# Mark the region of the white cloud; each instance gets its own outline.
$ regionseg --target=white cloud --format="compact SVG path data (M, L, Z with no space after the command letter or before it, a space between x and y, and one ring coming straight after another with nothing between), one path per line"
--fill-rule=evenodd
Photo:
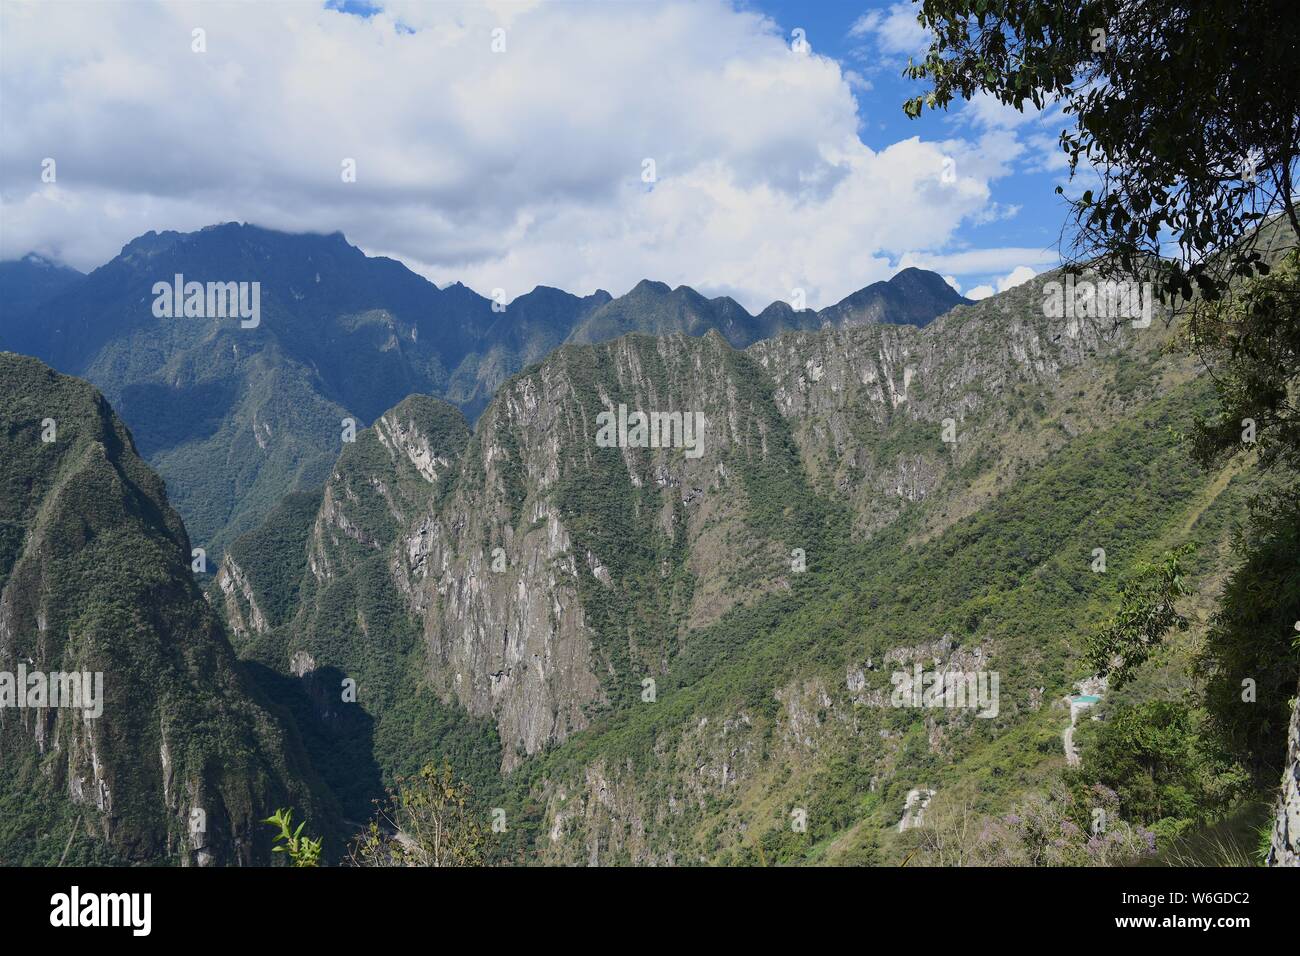
M724 3L582 4L496 5L392 2L368 20L301 3L28 4L6 1L2 8L6 64L0 83L0 202L3 206L0 258L37 250L84 268L96 267L140 232L239 220L290 230L338 231L371 253L394 255L441 284L457 279L481 290L503 287L510 299L542 283L586 294L601 286L618 295L644 276L734 296L752 310L803 287L812 306L825 305L894 271L890 263L910 257L941 264L984 254L1003 267L1003 250L949 252L958 226L1002 215L988 184L1007 173L1018 143L1005 128L938 143L914 137L875 151L860 141L854 90L867 82L826 57L796 54L771 20ZM896 6L870 27L891 49L914 40ZM40 160L58 161L58 183L40 183ZM207 53L191 52L191 29L207 30ZM644 158L653 158L658 179L650 188L641 178ZM357 183L341 182L343 159L356 159ZM506 53L491 52L492 30L505 28ZM955 175L942 176L945 157L955 160ZM973 271L946 263L955 276Z
M1037 273L1031 268L1024 266L1019 266L997 282L997 292L1003 292L1022 284L1034 278Z
M849 37L873 37L877 46L881 52L906 56L915 55L928 48L930 35L917 21L916 8L911 2L896 3L885 10L872 10L859 17L850 28Z
M1039 272L1026 266L1018 266L1006 275L996 280L994 285L984 284L975 287L965 294L967 298L975 300L986 298L994 294L1003 292L1020 285L1034 278Z
M1023 111L1002 103L995 96L979 90L969 101L965 101L958 116L960 121L987 128L1014 129L1040 121L1044 113L1031 105Z
M964 103L955 116L956 125L979 134L982 141L990 141L990 137L1000 137L1000 142L1011 145L1005 160L1018 162L1016 172L1022 174L1042 173L1055 174L1068 171L1068 157L1059 144L1061 131L1073 125L1064 113L1059 102L1050 103L1040 110L1030 105L1022 111L1002 103L996 97L981 91Z
M960 276L983 276L1008 270L1014 275L1019 267L1040 266L1040 271L1060 265L1059 253L1052 249L1038 249L1030 247L1001 247L956 252L937 255L908 255L903 257L899 264L900 268L912 266Z

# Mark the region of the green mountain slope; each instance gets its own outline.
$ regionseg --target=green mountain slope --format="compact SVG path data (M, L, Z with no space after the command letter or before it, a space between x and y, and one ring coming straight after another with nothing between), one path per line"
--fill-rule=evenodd
M337 833L337 812L312 771L295 734L251 685L190 573L191 546L180 519L167 502L161 480L138 458L131 436L97 391L82 381L56 374L37 360L0 352L0 664L0 672L83 672L102 675L102 712L90 719L67 707L0 708L0 859L7 863L106 862L248 863L269 861L269 838L258 821L280 805L295 804L310 813L320 833Z
M815 563L790 594L772 597L695 635L658 689L657 699L610 716L523 772L519 806L542 804L533 850L549 862L901 862L896 830L909 789L961 789L975 813L998 813L1063 762L1060 733L1067 719L1056 701L1083 675L1083 640L1113 606L1115 575L1092 573L1092 548L1104 545L1115 572L1147 555L1153 537L1214 542L1233 513L1228 497L1183 534L1190 506L1211 480L1198 472L1169 431L1205 402L1207 389L1191 383L1160 400L1138 418L1075 439L990 504L922 543L913 543L927 517L918 510L865 544L846 543ZM927 669L999 672L1001 706L991 720L960 710L891 707L891 673ZM806 814L807 832L793 831L789 818L796 809Z
M1084 676L1083 639L1115 606L1117 578L1140 559L1190 539L1204 546L1196 574L1211 573L1249 475L1202 476L1176 436L1211 399L1194 367L1166 351L1171 332L1161 320L1146 330L1104 318L1050 319L1041 306L1049 275L919 328L878 324L786 334L737 352L716 332L566 346L508 381L433 481L423 480L384 420L342 457L308 535L305 507L297 520L299 592L329 593L335 630L294 638L323 605L300 602L295 627L257 639L255 652L270 670L297 674L296 653L341 674L377 658L373 621L379 613L400 649L365 712L393 728L409 700L437 708L437 726L475 720L491 746L429 736L402 751L403 766L448 755L516 820L501 855L556 862L894 861L911 846L896 830L909 789L969 795L976 812L995 812L1062 769L1063 695ZM996 717L888 706L891 673L918 665L1000 673L1002 700ZM619 407L703 415L697 448L601 447L597 415ZM291 598L250 535L237 574L266 619ZM376 778L396 773L395 756L373 749ZM796 840L787 819L798 808L810 823ZM1093 573L1096 548L1105 548L1112 572ZM372 577L358 590L354 561L363 559ZM405 430L441 434L432 421Z

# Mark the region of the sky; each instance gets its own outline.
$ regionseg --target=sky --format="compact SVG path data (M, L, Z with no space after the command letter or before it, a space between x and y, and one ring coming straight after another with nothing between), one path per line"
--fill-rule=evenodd
M237 221L290 231L341 232L369 254L392 256L442 286L459 280L487 296L500 289L508 301L539 285L620 295L645 278L733 297L751 311L798 297L818 309L909 266L931 268L972 299L1001 291L1059 263L1058 241L1066 210L1054 187L1069 180L1057 139L1064 122L1057 110L1026 116L985 98L909 121L901 103L925 89L901 72L928 44L910 3L807 3L772 0L485 2L263 0L259 2L0 2L0 260L34 252L88 271L111 259L137 234Z

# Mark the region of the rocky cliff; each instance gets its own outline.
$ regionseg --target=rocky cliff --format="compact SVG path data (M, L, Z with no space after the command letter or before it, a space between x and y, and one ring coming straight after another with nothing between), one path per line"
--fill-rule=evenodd
M43 800L25 802L25 815L7 816L0 848L6 862L106 861L241 864L269 861L269 839L259 820L281 805L293 804L311 814L319 833L338 825L332 802L320 796L295 734L249 683L191 574L191 547L179 518L167 503L162 482L137 456L132 438L101 396L86 383L56 374L36 360L0 352L0 456L5 462L0 514L0 672L26 673L30 682L25 707L0 690L0 762L4 793L44 794ZM56 675L89 676L102 691L93 709L53 697ZM50 697L32 697L36 673L49 682Z
M1123 415L1138 396L1115 385L1117 368L1148 367L1166 334L1160 327L1140 331L1109 318L1050 319L1043 313L1041 285L1051 276L986 302L954 310L926 328L879 324L791 333L737 352L716 331L704 336L627 337L598 345L566 346L505 384L462 445L438 453L420 418L395 409L346 449L326 488L307 548L308 574L318 586L343 573L353 554L381 560L423 636L425 678L441 699L496 722L506 770L589 725L594 715L638 700L646 680L661 680L698 630L767 594L789 590L808 562L821 560L842 523L867 539L946 482L952 486L915 534L934 534L1011 486L1021 472L1070 440ZM701 422L693 449L644 440L625 423L639 411ZM623 408L623 448L599 443L602 417ZM1060 398L1067 388L1097 399L1088 419ZM292 649L308 649L317 663L341 663L293 639L273 665L283 670ZM237 628L253 611L246 597L231 610ZM243 593L233 573L222 587Z
M1268 863L1273 866L1300 866L1300 688L1297 692L1298 703L1294 705L1288 734L1286 761L1274 818Z

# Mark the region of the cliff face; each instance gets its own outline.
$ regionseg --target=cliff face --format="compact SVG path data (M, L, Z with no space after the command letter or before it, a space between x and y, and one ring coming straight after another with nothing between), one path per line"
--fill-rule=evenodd
M223 557L216 579L216 584L222 596L224 616L233 635L239 639L254 634L264 634L270 629L267 619L258 602L246 574L234 558L228 554Z
M874 535L958 472L964 491L950 488L927 533L935 533L1016 480L1017 469L1124 410L1125 403L1107 392L1098 360L1127 352L1148 357L1162 334L1106 319L1052 320L1042 314L1043 279L992 300L953 311L925 328L883 325L793 333L736 352L716 331L700 338L631 336L598 345L565 346L503 386L470 435L462 423L451 440L435 399L413 397L345 447L312 526L305 557L319 615L325 590L366 560L381 564L422 635L424 679L442 700L497 723L505 769L588 726L594 714L638 700L647 679L661 680L697 630L766 594L786 592L808 561L819 561L842 522L859 537ZM1099 394L1092 422L1032 407L1068 381ZM699 429L658 447L638 447L636 412L672 416ZM320 665L344 667L350 651L331 650L300 626L271 659L282 672L292 651L305 650ZM253 629L254 604L232 568L223 572L223 590L236 595L230 613L234 628ZM613 447L597 440L604 414L614 418Z
M586 725L592 708L630 699L646 678L662 674L680 636L679 622L715 616L754 590L755 569L779 560L781 548L748 525L756 509L747 496L746 478L785 456L785 466L795 466L782 421L773 413L763 380L751 363L713 333L703 339L630 337L600 346L562 349L536 369L509 382L481 418L451 494L409 525L398 548L399 584L422 622L432 680L442 693L454 696L470 713L495 715L510 767L518 751L530 754ZM629 417L639 411L673 416L677 447L638 447L634 435L625 447L602 447L597 441L602 413L617 416L621 405Z
M847 500L854 511L856 531L869 535L890 522L906 505L927 498L946 475L960 468L983 469L999 457L1006 461L1032 452L1010 440L1009 430L1047 432L1034 437L1050 446L1089 424L1063 420L1060 435L1023 415L1067 377L1097 380L1107 374L1098 361L1121 352L1144 357L1164 335L1159 328L1139 331L1110 318L1049 319L1043 313L1043 285L1059 275L1047 274L1001 295L947 313L922 329L894 324L790 334L755 344L747 351L773 379L773 399L781 415L789 420L811 480L821 489ZM1117 396L1096 388L1095 417L1104 419L1122 411Z
M1276 808L1268 864L1272 866L1300 866L1300 700L1293 708L1288 735L1286 759L1281 788ZM1300 699L1300 688L1296 695Z
M0 455L6 464L0 502L0 672L91 675L103 693L94 710L55 705L52 697L37 706L0 708L0 756L6 787L47 796L27 804L31 819L6 821L4 858L56 863L62 851L72 860L171 861L187 864L230 864L269 860L269 841L259 820L281 805L294 804L313 814L322 831L338 823L331 805L317 798L298 744L248 684L222 631L190 574L190 545L180 520L167 503L162 482L136 455L131 437L100 395L82 381L55 374L36 360L5 353L0 355Z

